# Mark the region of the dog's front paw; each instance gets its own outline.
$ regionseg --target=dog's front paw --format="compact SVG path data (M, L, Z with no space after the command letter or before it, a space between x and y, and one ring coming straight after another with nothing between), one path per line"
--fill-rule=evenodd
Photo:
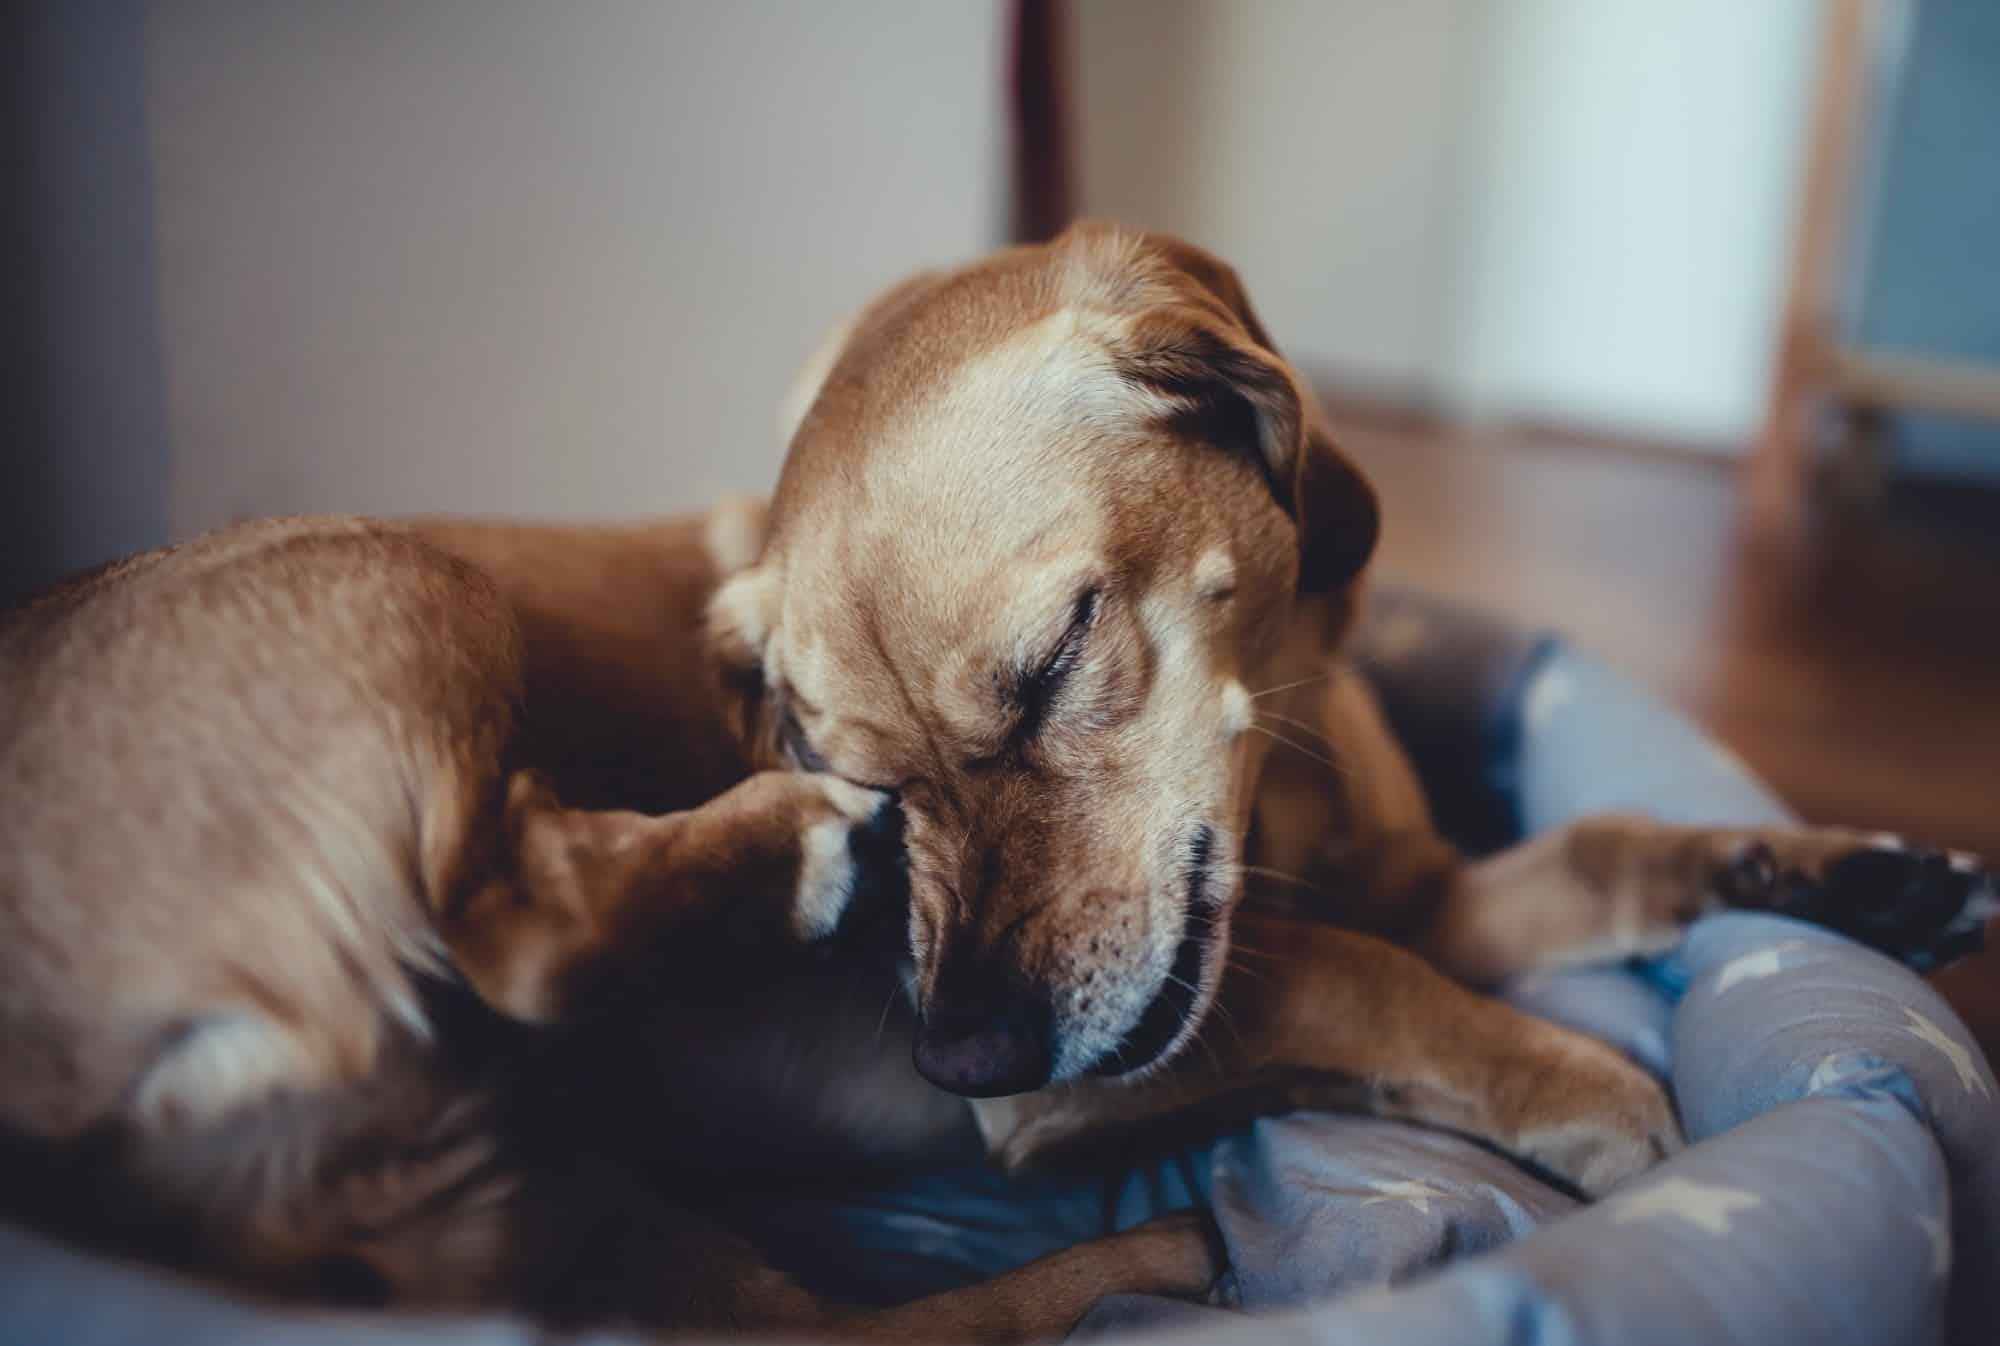
M1761 834L1734 844L1720 862L1716 887L1732 905L1765 909L1826 926L1925 972L1982 949L1985 920L2000 910L2000 894L1993 875L1975 856L1910 847L1894 838L1835 829L1812 828Z
M825 775L800 774L794 778L807 798L800 810L798 873L791 908L792 932L805 943L820 943L892 915L907 897L901 811L892 796Z
M1595 1040L1550 1026L1564 1040L1547 1043L1550 1052L1521 1105L1523 1115L1513 1127L1512 1149L1521 1157L1562 1178L1593 1199L1684 1147L1682 1135L1668 1096L1658 1082L1619 1053Z

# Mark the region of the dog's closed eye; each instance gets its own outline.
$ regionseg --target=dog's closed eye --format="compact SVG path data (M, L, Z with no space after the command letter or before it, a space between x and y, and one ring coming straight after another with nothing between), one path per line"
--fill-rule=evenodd
M1081 658L1089 633L1101 605L1101 591L1093 586L1080 593L1072 605L1070 623L1054 648L1032 667L1017 674L1008 693L1008 700L1018 713L1013 732L1015 739L1025 741L1039 731L1051 706L1066 680Z
M784 710L779 729L781 746L795 767L806 772L827 772L828 763L811 745L794 711L788 707Z

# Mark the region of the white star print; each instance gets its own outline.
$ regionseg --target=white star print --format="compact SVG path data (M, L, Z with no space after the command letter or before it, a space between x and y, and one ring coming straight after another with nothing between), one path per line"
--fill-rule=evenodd
M1989 1095L1989 1088L1977 1067L1970 1049L1945 1032L1928 1018L1911 1008L1905 1007L1904 1012L1909 1024L1904 1027L1904 1031L1934 1047L1948 1058L1967 1094Z
M1611 1217L1613 1224L1623 1224L1665 1216L1677 1217L1713 1235L1727 1235L1736 1212L1758 1208L1764 1204L1764 1198L1758 1194L1720 1186L1707 1185L1675 1177L1663 1180L1642 1191L1617 1200Z
M1823 1093L1841 1084L1849 1073L1843 1066L1843 1057L1838 1054L1826 1056L1815 1068L1807 1081L1806 1092L1809 1096Z
M1434 1199L1444 1199L1448 1193L1424 1183L1416 1181L1373 1181L1367 1186L1378 1194L1365 1200L1360 1204L1367 1206L1389 1202L1401 1202L1415 1207L1420 1214L1428 1214L1430 1201Z
M1739 983L1776 975L1782 968L1782 954L1801 947L1800 941L1783 941L1735 958L1724 965L1719 976L1715 994L1720 995L1726 993Z
M1917 1215L1915 1219L1930 1241L1932 1253L1932 1273L1934 1278L1941 1280L1948 1276L1952 1262L1952 1248L1949 1230L1945 1221L1933 1216Z
M1554 669L1537 678L1529 692L1524 713L1526 724L1531 731L1539 731L1547 725L1557 710L1575 698L1576 688L1574 678L1562 669Z

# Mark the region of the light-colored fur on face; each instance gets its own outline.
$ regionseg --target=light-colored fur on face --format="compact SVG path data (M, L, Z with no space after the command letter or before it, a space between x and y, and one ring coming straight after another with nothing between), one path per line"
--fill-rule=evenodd
M710 610L718 650L748 699L741 722L755 749L898 793L904 807L912 893L910 948L920 1009L957 995L962 977L1026 987L1049 1013L1053 1079L1144 1070L1171 1056L1196 1030L1219 980L1264 735L1252 733L1252 698L1325 649L1298 650L1297 593L1343 579L1372 541L1373 503L1321 434L1309 400L1263 336L1226 269L1188 248L1128 232L1083 226L1045 248L1015 250L951 275L919 278L886 296L839 335L836 356L815 359L774 508L762 558L719 592ZM1343 573L1300 576L1306 534L1345 526L1364 533L1304 564ZM1034 676L1054 659L1065 665L1059 683L1037 688Z

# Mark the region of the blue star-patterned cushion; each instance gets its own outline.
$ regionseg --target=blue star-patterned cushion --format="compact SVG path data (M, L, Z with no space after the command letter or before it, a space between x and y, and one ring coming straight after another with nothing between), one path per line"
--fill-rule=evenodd
M1527 979L1509 991L1517 1005L1607 1039L1670 1082L1692 1146L1595 1206L1582 1206L1503 1157L1456 1136L1374 1119L1313 1114L1270 1119L1203 1149L1090 1181L1010 1181L984 1168L916 1177L898 1187L779 1200L742 1212L767 1248L823 1290L858 1300L894 1300L949 1287L1167 1210L1209 1203L1229 1249L1236 1311L1143 1299L1108 1300L1079 1329L1080 1337L1133 1329L1250 1346L1651 1346L1937 1346L1990 1346L2000 1339L2000 1086L1952 1011L1912 973L1837 936L1777 918L1729 915L1704 919L1668 960ZM1678 821L1744 824L1784 820L1784 810L1753 778L1683 721L1605 669L1556 645L1418 603L1395 607L1373 654L1391 715L1461 837L1540 831L1587 812L1631 808ZM0 1228L0 1340L62 1346L91 1340L383 1346L511 1346L537 1336L516 1324L288 1315L82 1257Z
M1686 986L1672 1012L1672 1083L1692 1147L1593 1207L1580 1207L1502 1159L1461 1140L1369 1119L1313 1116L1270 1120L1215 1147L1212 1193L1245 1308L1282 1311L1318 1299L1324 1306L1234 1329L1230 1341L1398 1342L1400 1346L1640 1346L1701 1341L1706 1346L1894 1346L1938 1341L1989 1342L1999 1308L2000 1089L1957 1018L1920 980L1890 961L1822 931L1777 918L1730 915L1703 921L1659 981ZM1221 1311L1127 1300L1106 1303L1082 1329L1087 1334L1173 1318L1221 1328Z

